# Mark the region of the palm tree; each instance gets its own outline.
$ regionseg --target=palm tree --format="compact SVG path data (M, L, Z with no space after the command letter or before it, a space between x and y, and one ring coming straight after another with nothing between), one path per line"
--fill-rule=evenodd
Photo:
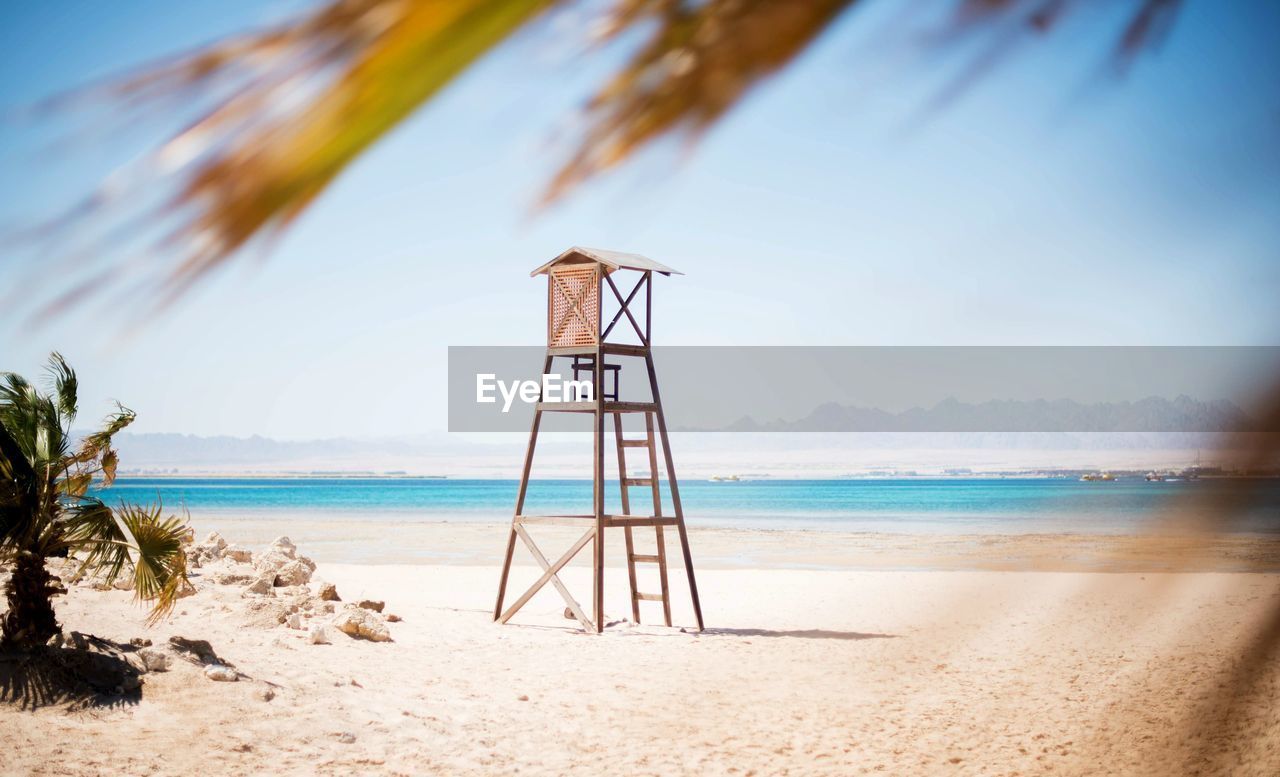
M100 574L111 583L127 570L131 571L136 598L154 602L152 617L157 619L170 611L187 583L183 541L188 530L178 517L162 518L160 506L123 505L114 509L86 492L95 479L108 486L114 479L118 456L111 446L113 436L134 421L134 413L120 405L101 430L88 435L73 449L71 430L77 411L77 377L61 355L55 352L50 356L48 393L43 393L18 374L0 372L0 563L13 567L5 590L8 609L0 623L0 646L25 651L42 645L59 632L51 598L64 592L60 579L46 570L46 559L62 556L79 560L78 574Z

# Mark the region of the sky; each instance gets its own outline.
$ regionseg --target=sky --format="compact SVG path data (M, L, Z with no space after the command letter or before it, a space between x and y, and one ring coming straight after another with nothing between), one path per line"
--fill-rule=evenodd
M1165 43L1118 77L1106 59L1130 2L1076 15L1046 37L1028 35L1011 58L945 107L933 99L975 51L927 47L936 27L904 24L903 3L877 0L846 15L795 64L762 86L697 144L664 143L546 212L531 206L570 145L567 120L626 51L583 52L573 16L548 19L501 48L363 157L315 204L265 259L241 261L135 332L108 316L74 315L44 326L0 310L0 369L36 374L51 349L63 352L81 374L82 413L89 421L116 398L138 411L136 431L306 439L421 434L445 429L445 356L448 345L537 345L544 338L545 287L527 272L575 243L643 253L687 273L656 284L655 342L691 345L1275 345L1280 326L1280 14L1277 3L1187 0ZM51 2L0 8L0 162L0 229L25 227L73 202L129 156L162 139L152 127L106 132L93 112L30 121L11 112L37 100L307 7L306 2ZM0 244L0 283L10 285L26 257Z

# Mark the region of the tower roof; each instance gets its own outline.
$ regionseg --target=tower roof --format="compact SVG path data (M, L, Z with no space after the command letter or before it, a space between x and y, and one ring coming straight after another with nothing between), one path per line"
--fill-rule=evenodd
M555 258L532 271L531 276L547 273L555 265L565 263L581 263L594 262L605 266L609 272L620 269L626 269L657 272L664 275L684 274L672 268L641 255L602 249L575 246L565 251Z

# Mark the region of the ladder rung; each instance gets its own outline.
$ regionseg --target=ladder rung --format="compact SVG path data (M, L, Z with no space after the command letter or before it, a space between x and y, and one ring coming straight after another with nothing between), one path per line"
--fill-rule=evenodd
M609 400L600 405L593 401L539 401L535 406L536 410L542 412L570 412L593 413L598 409L606 413L617 413L656 412L657 404L650 402L638 402Z
M656 594L642 593L636 592L634 596L636 600L663 602L664 600L661 594Z
M634 554L630 557L633 562L639 562L660 563L660 558L656 555Z
M650 441L646 439L639 439L635 440L622 440L621 446L625 448L646 448L650 447Z
M575 525L594 522L595 518L593 515L517 515L514 519L514 523L527 524Z
M656 516L614 515L605 516L604 525L610 527L628 527L675 526L680 523L680 519L674 517Z
M625 478L623 483L627 486L652 486L654 482L652 478Z

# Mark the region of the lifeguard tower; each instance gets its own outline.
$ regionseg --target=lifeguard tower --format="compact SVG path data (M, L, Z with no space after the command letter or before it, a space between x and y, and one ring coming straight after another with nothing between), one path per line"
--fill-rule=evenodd
M674 526L678 533L693 609L699 630L704 627L678 487L651 350L652 281L655 273L667 276L682 273L643 256L574 246L530 274L548 276L547 349L542 374L550 374L555 358L571 358L574 381L589 376L593 389L591 401L538 402L535 409L494 609L494 620L505 624L549 581L562 596L570 612L587 631L602 632L604 625L604 541L607 528L623 528L633 621L639 623L641 601L661 602L665 625L672 626L664 529ZM540 425L544 412L582 413L593 419L593 509L590 514L551 516L525 515L524 508ZM593 586L591 616L584 612L557 574L589 543L592 547ZM517 538L525 545L544 572L529 589L504 610L503 603ZM550 563L524 527L535 523L585 527L584 533L555 561ZM607 361L610 356L644 360L650 392L648 401L619 401L623 365ZM613 441L616 452L621 514L605 514L606 418L613 419ZM660 593L638 591L636 564L657 564ZM652 515L632 515L629 488L648 487L652 498ZM627 450L646 450L649 477L628 477ZM650 528L656 533L656 555L636 554L633 531ZM658 461L659 438L674 515L664 515ZM624 437L623 417L629 414L643 414L645 433L643 438ZM618 306L607 326L602 326L605 308L613 303L603 294L606 287ZM636 280L625 298L615 280L630 276ZM644 294L643 313L631 308L642 289ZM618 326L624 316L630 328Z

